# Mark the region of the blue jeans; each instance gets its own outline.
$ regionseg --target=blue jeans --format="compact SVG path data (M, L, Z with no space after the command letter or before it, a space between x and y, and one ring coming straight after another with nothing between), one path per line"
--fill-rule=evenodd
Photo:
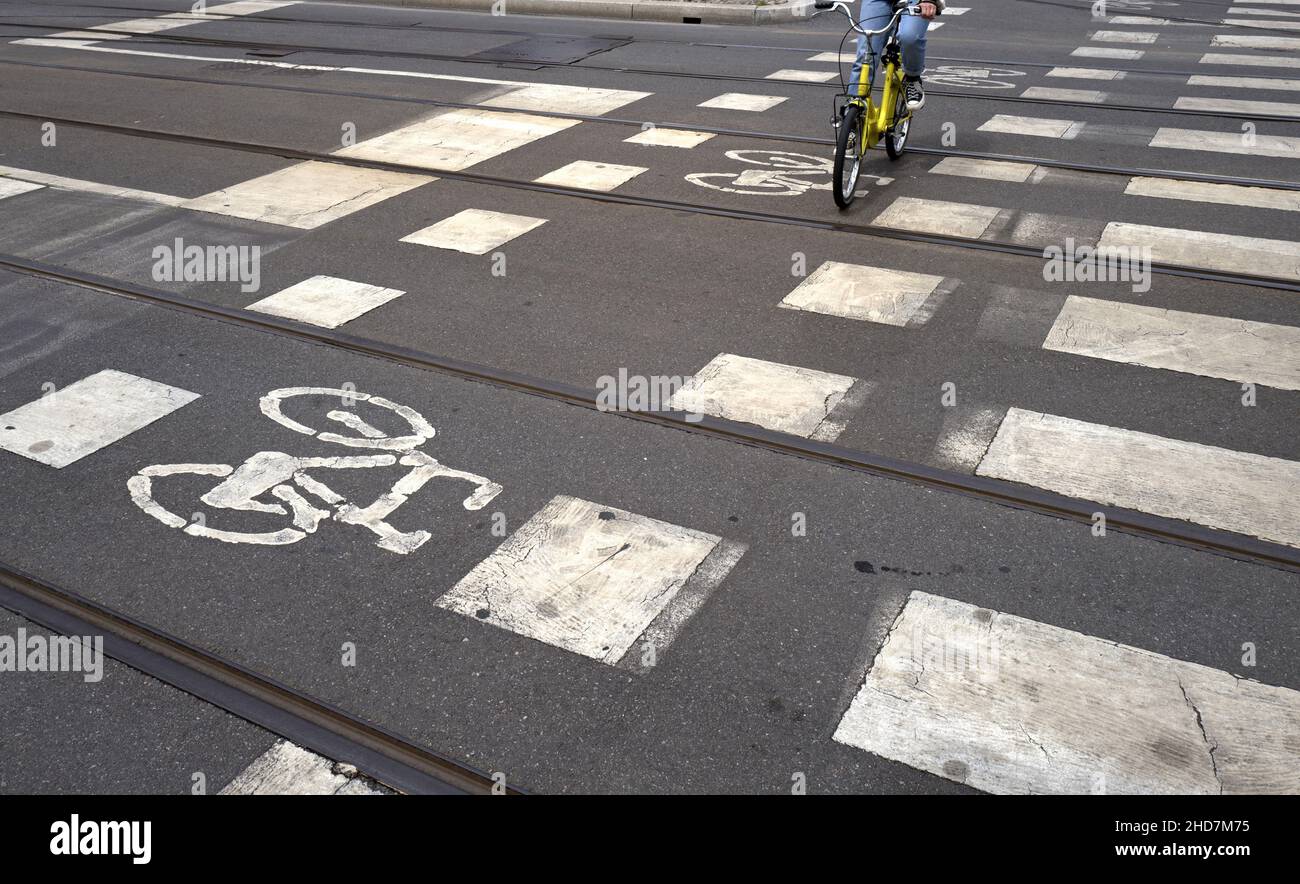
M919 77L924 71L928 21L920 16L902 15L898 28L903 73L908 76ZM862 0L859 24L863 29L872 30L883 28L893 16L893 6L891 0ZM859 35L857 55L848 83L850 95L856 94L861 67L867 52L867 38ZM872 49L878 61L887 35L883 34L871 38Z

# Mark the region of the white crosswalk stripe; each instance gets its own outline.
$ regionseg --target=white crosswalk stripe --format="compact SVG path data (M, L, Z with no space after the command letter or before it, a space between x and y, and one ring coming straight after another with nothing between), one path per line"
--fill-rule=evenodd
M1287 390L1300 390L1300 328L1164 309L1070 295L1043 344L1044 349L1246 383L1256 383Z
M932 298L938 293L948 293L954 285L941 276L838 262L826 262L780 302L781 307L898 326L914 326L923 323L934 310Z
M1212 76L1207 75L1191 75L1186 83L1190 86L1205 86L1229 88L1243 88L1261 90L1300 91L1300 79L1290 79L1255 77Z
M198 398L199 394L112 369L106 369L61 388L53 389L40 398L0 415L0 448L57 469L62 469L138 431Z
M594 660L636 670L649 669L742 556L746 547L716 536L594 502L561 495L554 498L436 602L439 607ZM638 644L653 648L648 654L638 650Z
M338 764L282 739L256 759L235 778L221 790L220 795L377 795L383 793L374 783L359 775L345 764Z
M1170 228L1121 222L1110 222L1106 226L1099 244L1101 248L1127 249L1136 246L1151 250L1152 261L1251 275L1271 276L1300 282L1300 243L1207 231Z
M1300 522L1295 519L1295 501L1300 493L1300 462L1179 440L1059 416L1013 408L1008 411L976 474L1030 485L1074 497L1243 534L1300 548Z
M852 377L725 353L721 353L697 372L670 400L671 407L682 411L711 415L823 441L833 441L843 429L843 404L853 407L849 394L860 381Z
M286 288L250 305L248 309L292 319L327 328L336 328L404 294L402 291L328 276L318 275Z
M1300 692L1238 678L1229 673L1043 623L913 590L834 734L834 740L988 792L1011 794L1187 794L1292 793L1300 788L1300 757L1292 737L1300 726Z
M1300 56L1266 56L1243 54L1219 53L1208 53L1199 58L1199 63L1207 64L1239 66L1279 67L1300 69Z

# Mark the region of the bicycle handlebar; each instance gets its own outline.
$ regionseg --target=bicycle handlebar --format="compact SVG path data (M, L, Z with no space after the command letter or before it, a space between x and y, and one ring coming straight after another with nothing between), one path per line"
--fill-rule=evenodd
M889 23L884 27L877 30L865 30L855 21L848 3L844 2L831 2L831 0L816 0L813 5L817 12L813 12L814 16L833 9L838 10L848 19L851 29L864 36L871 37L886 33L894 28L902 14L916 15L920 14L919 4L906 6L897 8Z

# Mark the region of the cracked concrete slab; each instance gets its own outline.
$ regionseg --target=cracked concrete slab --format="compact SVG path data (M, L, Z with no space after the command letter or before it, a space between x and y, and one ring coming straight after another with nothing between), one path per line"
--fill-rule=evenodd
M885 638L865 681L835 731L835 740L989 792L1013 794L1038 793L1195 794L1294 793L1300 786L1300 692L1241 679L1229 673L1020 617L921 592L913 592Z

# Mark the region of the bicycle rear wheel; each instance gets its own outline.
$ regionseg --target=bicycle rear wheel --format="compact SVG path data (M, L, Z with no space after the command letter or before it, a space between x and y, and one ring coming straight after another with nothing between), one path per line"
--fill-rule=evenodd
M911 112L907 106L907 99L905 89L899 88L896 95L893 119L893 124L885 134L885 143L887 154L892 161L898 159L904 151L910 127L911 117Z
M858 104L848 104L841 119L838 133L833 172L833 194L836 205L841 209L846 209L853 202L861 165L860 139L862 135L861 115L862 109Z

